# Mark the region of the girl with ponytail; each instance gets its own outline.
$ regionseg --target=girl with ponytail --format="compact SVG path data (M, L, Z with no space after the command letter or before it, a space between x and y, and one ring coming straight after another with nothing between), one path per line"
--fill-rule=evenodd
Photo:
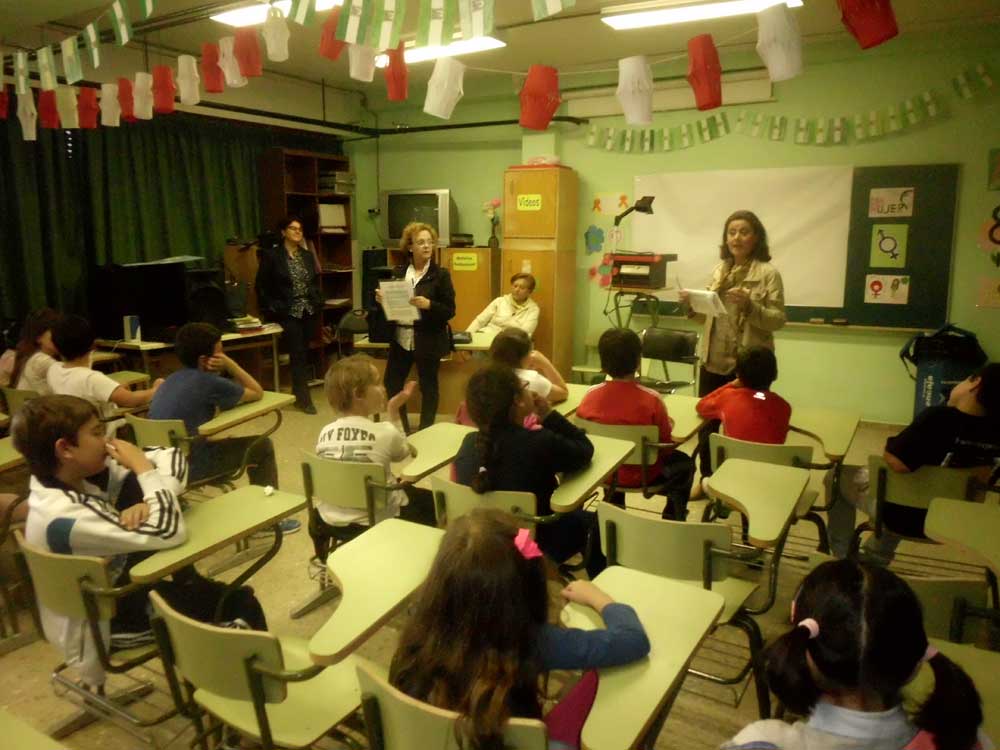
M966 672L927 642L920 603L908 585L889 570L840 559L819 565L803 581L791 608L791 629L771 644L764 654L766 677L769 687L790 710L809 717L792 725L776 720L763 720L750 725L722 747L726 750L751 749L814 750L985 750L993 745L978 731L983 719L980 697ZM902 689L928 661L936 677L934 691L911 717L902 707Z
M494 491L525 491L535 494L538 516L551 515L550 499L557 485L556 473L577 471L590 463L594 448L585 433L549 407L546 399L527 389L513 369L502 364L491 364L476 372L468 381L465 406L480 431L467 435L455 459L455 480L470 486L478 493ZM592 578L606 565L596 540L596 515L582 510L559 515L555 522L538 526L536 533L539 545L548 556L560 563L586 549L588 535L594 534L590 558L586 567ZM523 427L525 416L535 413L542 429L530 430Z

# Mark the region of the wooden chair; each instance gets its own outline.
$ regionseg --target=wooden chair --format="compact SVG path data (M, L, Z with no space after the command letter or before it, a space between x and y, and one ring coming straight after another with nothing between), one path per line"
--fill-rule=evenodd
M661 393L672 393L682 388L692 387L696 384L698 356L697 352L699 336L697 332L692 330L672 329L652 326L643 330L640 336L642 344L642 359L659 363L663 378L644 376L639 379L640 384L654 389ZM691 380L679 380L670 378L668 367L670 362L683 364L692 368Z
M35 391L10 387L0 387L6 406L6 412L12 419L25 403L29 400L39 397L40 394Z
M352 657L327 668L311 663L307 640L277 637L267 632L231 629L205 624L177 613L156 592L149 594L155 613L152 622L176 710L193 722L199 747L208 750L208 737L222 728L206 720L206 713L219 722L259 741L265 750L277 747L307 748L327 734L358 708L360 696Z
M597 509L602 547L609 565L619 565L719 592L726 600L717 626L730 625L741 629L747 637L751 657L734 676L722 676L691 669L689 673L719 684L733 685L742 682L753 669L755 673L755 684L761 719L770 716L770 700L765 681L758 670L763 641L759 626L747 611L746 602L759 586L755 582L729 577L729 559L749 559L732 550L729 529L719 524L671 521L632 513L609 503L600 503Z
M462 747L456 735L456 725L460 717L459 713L438 708L410 697L390 685L383 670L370 663L358 659L356 668L370 750L458 750ZM521 750L546 750L548 744L544 722L535 719L513 718L508 721L504 734L504 746Z
M584 362L580 364L574 364L571 369L571 374L578 376L583 384L599 382L603 377L599 361L598 346L599 339L603 331L589 328L584 341ZM593 361L599 362L594 366Z

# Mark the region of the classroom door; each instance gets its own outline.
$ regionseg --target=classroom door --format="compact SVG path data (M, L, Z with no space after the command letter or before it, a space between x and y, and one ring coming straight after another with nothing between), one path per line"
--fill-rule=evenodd
M505 238L551 238L556 236L558 221L558 195L560 171L557 167L549 169L510 169L504 174L503 233Z
M553 356L553 318L557 291L555 281L555 253L548 251L514 250L503 249L504 278L508 279L515 273L530 273L536 278L536 288L531 297L539 305L540 311L538 326L533 336L535 348L550 358Z

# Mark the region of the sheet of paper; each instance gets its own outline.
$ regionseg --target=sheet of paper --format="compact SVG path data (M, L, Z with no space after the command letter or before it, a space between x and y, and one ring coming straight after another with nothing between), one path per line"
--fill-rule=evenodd
M405 323L412 323L420 319L419 310L408 302L413 296L413 287L410 282L403 280L401 281L381 281L379 286L382 298L382 306L388 320Z
M704 314L710 316L719 316L727 314L725 307L721 299L717 293L713 291L690 289L685 290L689 296L689 304L695 313Z

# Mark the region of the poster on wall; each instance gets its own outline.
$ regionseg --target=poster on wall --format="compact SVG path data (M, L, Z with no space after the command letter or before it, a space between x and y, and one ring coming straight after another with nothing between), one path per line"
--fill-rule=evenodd
M865 286L865 294L864 303L871 304L907 305L909 299L910 276L898 275L870 275L866 275Z
M915 193L914 187L894 187L890 188L875 188L870 190L869 197L869 218L885 218L908 217L913 216Z
M872 232L869 265L875 268L906 268L908 224L875 224L872 228Z

